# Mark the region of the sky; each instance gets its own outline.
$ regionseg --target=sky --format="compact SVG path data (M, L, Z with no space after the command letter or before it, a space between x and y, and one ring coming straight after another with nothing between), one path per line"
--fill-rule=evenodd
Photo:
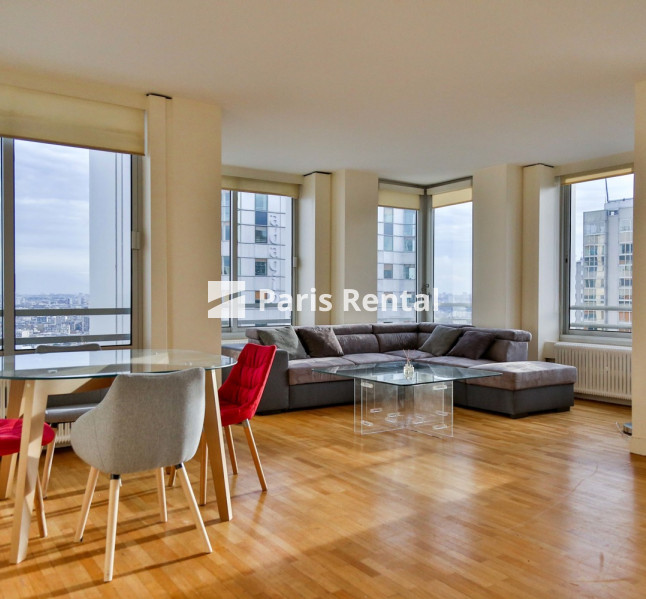
M471 294L472 288L472 202L434 209L434 216L434 286L437 290L438 295L442 293L462 294L466 293Z
M15 191L16 281L16 295L50 293L89 293L89 150L16 140L14 146Z
M583 212L601 210L607 200L631 199L634 195L633 185L634 176L630 174L605 179L589 181L572 185L573 208L575 215L576 240L580 242L575 245L575 256L577 261L582 257L583 247L582 243L583 235Z
M20 295L48 293L89 293L89 150L85 149L15 140L16 293ZM434 285L440 293L471 293L472 246L471 241L471 203L436 209L435 214L434 266ZM606 198L606 188L603 180L576 184L576 229L578 239L582 236L583 212L601 209ZM608 197L612 199L633 198L633 175L608 178ZM577 248L577 259L581 251Z

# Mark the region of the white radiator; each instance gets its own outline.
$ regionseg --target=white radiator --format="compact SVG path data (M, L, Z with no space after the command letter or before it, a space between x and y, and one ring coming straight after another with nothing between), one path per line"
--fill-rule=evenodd
M65 446L69 446L71 439L71 424L67 423L59 425L56 436L56 441L55 443L56 447ZM0 378L0 418L5 418L7 413L9 388L9 381Z
M575 394L619 400L631 400L631 348L614 346L562 342L558 342L554 344L555 356L555 362L563 364L575 366L578 372L577 381L574 387Z

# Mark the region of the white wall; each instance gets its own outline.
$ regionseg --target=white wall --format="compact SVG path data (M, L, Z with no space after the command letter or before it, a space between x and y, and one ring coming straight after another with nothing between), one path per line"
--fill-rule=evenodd
M520 328L521 318L522 232L522 168L514 165L500 165L476 171L473 177L473 324L477 326Z

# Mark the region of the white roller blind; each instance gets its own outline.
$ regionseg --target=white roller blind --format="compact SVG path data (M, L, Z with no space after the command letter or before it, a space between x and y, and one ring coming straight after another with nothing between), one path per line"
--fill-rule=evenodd
M0 136L40 141L134 154L144 154L145 146L145 115L142 109L9 86L0 85Z
M298 198L300 194L300 185L292 183L276 181L271 181L226 175L223 174L221 185L223 189L247 192L268 194L284 196L294 198Z
M468 186L468 188L440 193L432 194L432 207L435 208L469 202L472 201L472 188Z
M384 206L398 208L419 210L421 207L421 197L424 192L422 188L400 184L392 183L384 181L379 181L378 204Z
M571 184L617 176L625 175L633 173L633 165L625 165L623 166L615 167L611 169L598 170L562 176L561 181L562 184Z

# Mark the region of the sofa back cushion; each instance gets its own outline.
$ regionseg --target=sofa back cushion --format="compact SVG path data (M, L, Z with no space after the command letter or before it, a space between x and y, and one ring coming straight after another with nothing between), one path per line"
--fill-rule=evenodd
M402 324L387 324L376 324L372 327L379 344L379 351L383 353L390 351L409 349L418 349L418 326L416 323Z
M343 351L344 355L366 353L379 353L379 344L377 338L374 334L370 333L371 334L349 334L337 335L337 338Z

